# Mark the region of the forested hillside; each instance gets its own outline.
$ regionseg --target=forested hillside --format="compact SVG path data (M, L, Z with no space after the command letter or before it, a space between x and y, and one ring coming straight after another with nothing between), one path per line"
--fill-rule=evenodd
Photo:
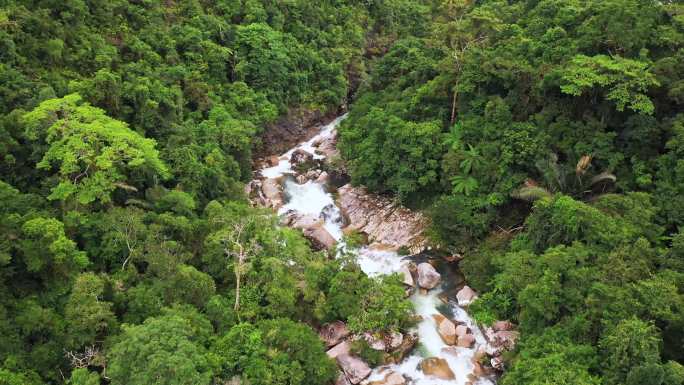
M135 385L162 384L327 385L335 383L339 371L316 331L324 323L343 320L354 335L405 333L417 321L398 275L370 279L350 255L335 257L313 249L301 231L281 226L272 210L252 206L244 189L255 173L255 156L282 152L268 147L276 140L295 143L304 138L264 138L292 120L308 116L313 126L350 109L338 132L341 158L331 160L356 183L427 214L432 252L458 257L467 282L481 295L468 309L482 325L506 319L519 326L520 341L503 359L502 385L684 385L684 5L674 0L52 0L0 0L0 385ZM353 351L372 364L383 362L381 355L361 341ZM364 242L351 233L347 245Z
M226 383L235 377L252 384L330 384L338 374L313 328L326 320L347 320L353 330L393 330L405 324L409 315L401 286L394 280L370 280L352 263L329 261L325 254L312 251L300 232L280 227L271 211L252 208L243 193L243 183L252 177L252 151L261 150L260 134L279 118L300 110L333 115L365 76L368 59L381 54L394 39L412 33L409 21L426 16L425 9L407 0L378 3L353 1L264 0L220 1L29 0L0 2L0 384L195 384Z
M341 130L340 147L354 181L431 213L433 241L464 257L461 265L469 283L485 295L470 308L482 323L505 318L519 324L523 335L518 350L507 357L509 369L500 382L505 385L536 384L681 384L684 380L684 160L684 7L677 1L623 0L538 0L530 1L435 1L430 24L410 37L397 40L383 57L375 61Z

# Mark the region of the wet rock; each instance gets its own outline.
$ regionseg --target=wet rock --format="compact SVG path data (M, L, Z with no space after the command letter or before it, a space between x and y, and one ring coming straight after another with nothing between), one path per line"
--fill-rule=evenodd
M441 276L434 268L431 264L425 262L418 265L417 271L418 277L418 283L420 287L427 289L432 289L438 285L440 281Z
M264 195L266 202L266 206L277 209L283 205L283 195L282 188L278 180L273 178L268 178L263 180L261 184L261 189Z
M462 347L468 348L472 348L472 347L476 341L474 336L471 334L467 334L461 337L458 337L457 342L457 346Z
M322 173L322 171L321 170L313 169L308 171L307 171L305 175L307 180L316 180Z
M403 278L402 282L406 285L412 288L415 284L410 270L408 264L403 264L405 265L402 265L399 271L399 273L401 273Z
M435 376L440 379L447 380L451 380L455 379L455 375L449 366L446 360L436 357L432 357L424 359L420 363L420 367L423 372L427 375Z
M388 343L387 342L389 349L394 350L399 348L402 344L404 340L404 336L402 333L398 332L393 332L387 337Z
M376 381L371 381L368 385L406 385L407 383L406 378L402 375L393 371L389 371L382 380Z
M299 148L292 152L290 159L290 162L294 168L313 161L313 154L310 153L300 148Z
M328 231L321 225L313 227L304 229L303 234L312 241L314 248L318 250L327 250L331 249L336 245L336 241Z
M326 352L326 353L330 358L335 359L339 356L344 355L349 355L351 350L351 346L349 342L347 341L343 341L327 351Z
M341 321L337 321L329 323L323 325L320 330L319 333L320 338L324 341L327 347L331 347L339 344L342 340L350 335L350 332L347 327L345 323Z
M440 314L436 314L432 316L435 321L437 325L437 329L438 333L444 342L449 345L454 345L457 341L456 327L454 323L450 320Z
M272 167L278 165L280 161L279 156L275 155L273 155L267 158L267 164Z
M393 349L390 359L388 363L392 362L396 363L400 362L412 351L416 344L418 340L417 335L413 334L407 334L403 336L401 344L398 347Z
M427 220L421 213L412 211L400 205L391 199L368 193L363 187L354 187L348 184L338 188L338 204L341 210L348 219L349 228L368 234L371 242L382 244L397 250L401 247L406 247L411 254L417 254L426 247L427 242L423 233L427 225Z
M503 359L499 356L500 357L493 357L490 361L491 367L497 370L502 371L506 368L505 367Z
M455 333L459 338L464 336L470 333L470 329L465 325L457 325L456 328Z
M303 184L307 183L309 179L304 175L297 175L295 178L296 183L299 184Z
M320 173L315 180L316 183L322 184L326 184L329 182L330 178L329 174L325 171L324 171Z
M336 145L337 143L337 136L335 131L334 133L328 136L317 141L319 143L314 143L314 147L316 147L316 152L326 158L326 161L328 161L339 156L339 152Z
M364 333L363 336L364 340L368 343L368 346L372 349L379 351L385 351L387 347L387 346L383 338L381 338L374 336L370 333Z
M370 375L371 371L370 367L365 362L360 359L355 357L348 354L344 354L336 357L337 363L342 369L347 379L354 385L359 383Z
M458 291L457 295L456 295L459 306L467 306L474 301L477 297L476 292L466 285L462 289Z
M336 224L343 225L344 221L339 211L335 205L331 203L331 204L325 206L321 211L320 218L326 221L329 221Z

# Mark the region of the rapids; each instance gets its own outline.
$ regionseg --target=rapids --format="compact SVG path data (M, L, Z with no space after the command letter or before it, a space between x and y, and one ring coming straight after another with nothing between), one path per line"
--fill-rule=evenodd
M374 369L370 377L363 382L382 380L388 368L405 376L409 384L422 385L464 385L471 381L467 376L474 371L471 359L477 350L486 346L486 341L480 329L463 308L459 307L455 298L448 298L446 305L439 297L444 287L439 287L422 294L417 289L410 299L414 305L415 313L423 318L416 328L419 343L415 350L399 364L385 366ZM346 117L342 115L321 129L317 135L293 148L281 156L278 165L261 169L261 175L267 178L275 178L284 177L283 187L286 204L278 210L281 215L290 210L325 218L325 227L338 242L338 248L343 247L342 216L333 197L327 190L325 185L311 181L301 184L296 183L291 176L294 172L289 161L291 155L296 149L301 149L314 155L314 159L323 159L325 156L315 153L314 142L334 137L338 125ZM407 260L395 252L364 247L356 250L349 250L357 256L357 261L363 271L370 276L389 274L397 272ZM439 335L432 315L441 313L452 319L467 324L477 340L472 349L450 346L445 343ZM422 359L429 357L439 357L445 359L456 376L455 380L441 380L431 376L426 376L420 369L419 364ZM486 378L480 378L472 385L491 385L493 381Z

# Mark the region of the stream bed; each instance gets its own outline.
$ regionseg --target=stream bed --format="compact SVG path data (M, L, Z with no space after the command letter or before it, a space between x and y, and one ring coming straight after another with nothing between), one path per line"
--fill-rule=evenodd
M429 291L416 289L410 298L414 306L415 313L422 318L415 328L418 339L418 346L398 364L382 366L374 369L370 375L363 383L377 381L381 382L389 371L403 375L408 384L421 385L485 385L494 384L494 379L490 377L473 375L474 368L473 358L478 350L486 350L487 342L481 330L464 308L459 306L449 281L448 267L445 263L437 263L437 268L443 277L439 286ZM293 210L298 213L323 218L324 222L323 226L337 242L337 248L345 247L343 239L344 220L327 183L311 180L300 184L291 176L295 173L289 159L295 150L303 150L313 155L317 161L326 157L316 151L315 144L332 137L336 134L336 128L345 116L341 116L322 128L317 135L293 148L281 156L276 164L262 169L260 174L266 178L280 178L284 195L284 204L277 211L281 215ZM364 247L354 250L346 250L356 255L359 266L369 276L375 276L396 273L409 262L411 257L403 257L393 251L375 247ZM437 324L432 315L436 314L441 314L457 323L467 325L475 338L475 342L471 348L446 345L437 330ZM451 381L424 374L420 367L420 362L427 357L438 357L444 359L455 376Z

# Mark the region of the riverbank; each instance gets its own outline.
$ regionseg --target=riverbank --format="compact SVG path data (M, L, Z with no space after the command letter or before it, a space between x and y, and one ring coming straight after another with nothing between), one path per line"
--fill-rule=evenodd
M496 378L495 359L501 350L490 343L483 332L465 310L476 294L462 283L462 278L452 279L457 273L457 260L453 259L448 263L438 258L418 254L430 248L423 234L427 223L420 213L413 212L388 199L370 194L361 188L345 185L338 188L330 183L330 160L335 155L336 129L344 115L321 128L317 134L281 155L267 158L259 172L259 177L248 185L248 193L255 204L272 208L280 214L283 224L301 229L314 248L325 250L333 258L343 249L352 254L365 274L371 277L398 273L402 275L419 321L415 329L406 331L406 336L415 335L418 340L417 346L398 362L379 366L371 370L368 365L352 355L342 339L329 349L329 355L337 360L343 373L338 383L438 385L436 384L493 384ZM348 248L343 234L351 232L365 236L367 245L355 248ZM378 350L388 350L387 344L375 344ZM349 336L345 339L364 338L361 336ZM409 251L414 257L399 254Z

